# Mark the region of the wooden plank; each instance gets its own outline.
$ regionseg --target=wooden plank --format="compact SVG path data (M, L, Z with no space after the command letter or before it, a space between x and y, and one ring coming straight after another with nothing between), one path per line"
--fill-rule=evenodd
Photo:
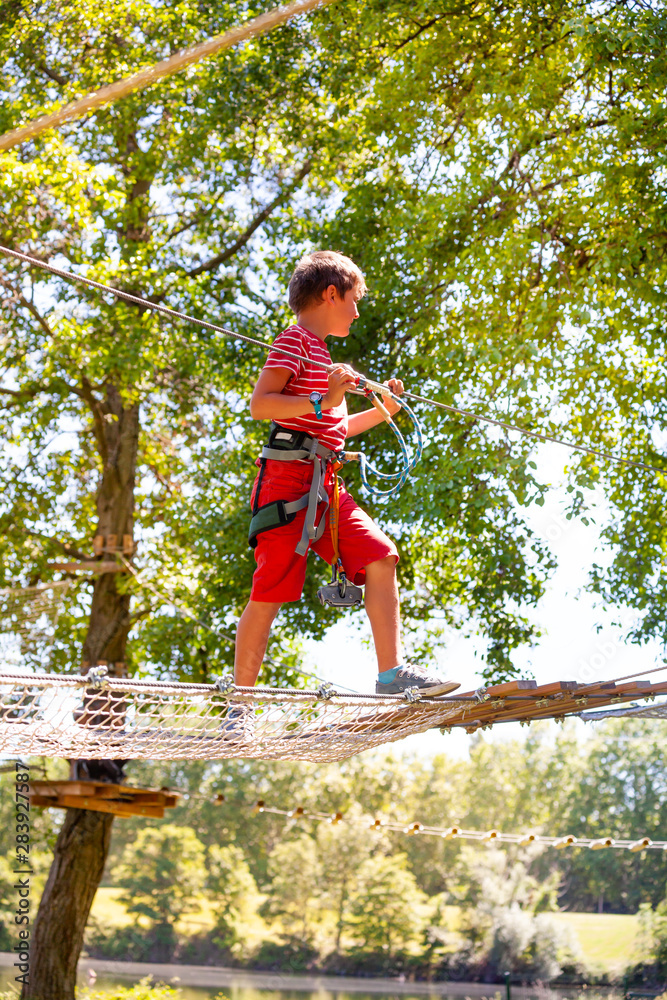
M159 789L146 789L97 781L73 781L63 780L59 781L35 780L30 783L31 794L50 799L62 797L63 795L92 798L99 800L131 805L133 803L162 807L176 807L179 799L178 793L163 791Z
M491 701L469 706L459 714L450 718L445 725L463 725L474 728L499 722L518 721L529 721L578 714L584 707L580 702L582 698L586 698L586 709L597 708L616 703L620 700L629 701L646 694L649 688L627 685L627 690L621 691L614 685L606 682L593 688L584 685L582 689L563 692L561 698L551 700L545 705L536 705L539 698L533 697L526 701L508 700L503 706L493 705ZM537 690L532 692L533 696L540 694Z
M122 817L138 815L154 818L163 818L164 810L158 807L120 803L116 803L101 799L75 796L61 796L56 798L34 795L31 800L33 806L41 808L76 808L108 813Z
M35 807L44 808L49 807L53 807L56 800L45 796L35 795L31 794L31 804Z
M537 686L532 693L537 697L542 697L554 694L572 691L578 687L577 682L569 681L558 681Z
M164 815L164 807L129 803L114 802L94 797L85 797L62 795L53 805L58 808L76 808L102 812L126 817L136 815L162 819Z
M30 782L30 787L35 789L41 794L59 795L65 793L77 795L91 795L95 793L95 789L98 784L103 784L93 781L77 780L73 781L67 780L34 780Z
M493 722L525 721L535 721L557 717L579 714L583 710L587 711L634 700L637 696L641 697L641 693L634 688L619 696L617 687L612 692L574 693L561 700L553 702L546 706L539 707L532 704L522 705L516 702L509 703L502 709L496 709L494 715ZM586 698L586 705L580 703L582 698Z
M118 572L128 572L126 567L114 561L83 561L78 563L49 563L49 568L55 571L66 572L91 572L100 574Z
M533 690L537 688L537 681L526 679L519 679L492 686L486 689L486 694L492 697L496 697L512 693L516 693L523 691Z

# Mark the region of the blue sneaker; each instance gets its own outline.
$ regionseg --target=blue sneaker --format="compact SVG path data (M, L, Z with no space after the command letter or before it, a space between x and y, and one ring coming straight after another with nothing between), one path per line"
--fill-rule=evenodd
M376 689L376 694L400 694L411 688L416 688L425 696L435 696L444 695L460 687L460 683L430 675L423 668L405 664L398 667L392 680L384 683L378 679Z
M249 743L253 741L255 735L254 728L254 711L250 705L241 704L230 706L225 717L220 726L220 732L225 740L241 743Z

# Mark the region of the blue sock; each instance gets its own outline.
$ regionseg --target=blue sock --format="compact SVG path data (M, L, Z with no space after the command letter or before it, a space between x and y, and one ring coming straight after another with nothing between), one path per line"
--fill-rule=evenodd
M398 666L389 670L379 673L378 677L378 681L383 684L389 684L393 682L401 666Z

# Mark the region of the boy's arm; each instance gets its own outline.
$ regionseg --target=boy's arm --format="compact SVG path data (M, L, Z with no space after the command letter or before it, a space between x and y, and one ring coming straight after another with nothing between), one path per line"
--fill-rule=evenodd
M348 437L352 437L380 424L385 419L377 408L373 407L362 412L350 415L348 423ZM396 395L401 395L404 391L403 381L396 379L392 379L384 383ZM392 416L401 409L401 405L390 398L382 396L382 402Z
M260 420L284 420L312 414L315 409L307 396L290 396L282 393L292 373L289 369L278 367L264 368L261 372L250 401L250 410L252 418ZM354 386L355 381L350 371L337 366L328 375L328 390L322 400L322 410L327 410L342 403L346 390Z

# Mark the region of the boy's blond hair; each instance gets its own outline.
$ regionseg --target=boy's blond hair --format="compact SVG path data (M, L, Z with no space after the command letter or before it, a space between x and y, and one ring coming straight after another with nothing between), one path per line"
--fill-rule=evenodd
M357 301L367 292L364 276L358 267L349 257L335 251L316 251L303 257L298 263L289 282L288 291L288 299L291 310L297 315L306 308L317 303L320 299L323 292L332 284L342 298L351 289L355 289Z

